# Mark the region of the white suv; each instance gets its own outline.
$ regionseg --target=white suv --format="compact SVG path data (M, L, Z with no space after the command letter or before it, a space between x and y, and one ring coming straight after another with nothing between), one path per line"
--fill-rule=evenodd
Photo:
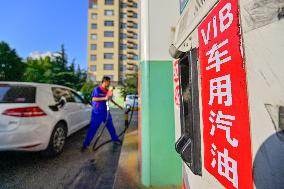
M86 126L90 123L91 113L92 106L84 101L81 96L71 89L66 87L55 85L32 83L8 82L0 82L0 151L16 150L23 151L43 151L45 155L53 156L61 153L65 143L66 137Z
M130 108L137 109L138 109L138 95L127 95L125 99L125 108L128 109L132 109Z

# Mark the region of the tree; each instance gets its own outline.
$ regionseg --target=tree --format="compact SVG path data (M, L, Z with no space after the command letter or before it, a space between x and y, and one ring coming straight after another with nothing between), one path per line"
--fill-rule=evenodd
M86 101L87 100L91 102L92 96L91 97L92 93L92 92L97 85L98 87L98 84L91 81L87 81L89 82L85 82L80 91L81 91Z
M33 59L29 58L27 60L26 70L24 74L24 81L29 82L49 83L51 83L52 79L51 80L52 74L52 63L50 57L46 57L46 58L37 59Z
M68 62L66 53L64 45L61 45L61 49L58 53L59 55L55 57L55 61L53 61L52 66L52 83L56 84L61 85L69 86L70 78L71 73L68 73Z
M24 81L55 84L66 86L74 89L78 91L82 88L87 79L87 75L86 71L81 70L80 66L78 65L76 70L75 67L76 63L74 58L70 64L68 61L66 51L63 44L59 53L53 57L49 57L37 59L28 58L26 65L26 70L24 74Z
M138 92L138 78L137 73L131 77L129 77L126 79L124 81L122 86L123 86L120 92L121 94L124 98L125 100L126 95L131 94L137 94Z
M75 84L75 88L78 90L80 90L86 82L87 78L87 72L83 70L81 70L80 65L78 65L76 71L76 77L78 80Z
M15 49L11 49L9 45L5 42L1 41L3 42L0 42L0 80L3 81L21 81L25 69L25 65L22 61L22 60L17 54Z

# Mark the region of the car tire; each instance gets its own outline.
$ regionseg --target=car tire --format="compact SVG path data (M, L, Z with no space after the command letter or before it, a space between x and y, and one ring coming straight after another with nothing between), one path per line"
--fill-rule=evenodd
M63 151L67 136L67 132L65 124L61 122L59 122L54 128L51 135L49 143L47 149L42 152L43 155L49 157L54 157L62 153L62 151Z

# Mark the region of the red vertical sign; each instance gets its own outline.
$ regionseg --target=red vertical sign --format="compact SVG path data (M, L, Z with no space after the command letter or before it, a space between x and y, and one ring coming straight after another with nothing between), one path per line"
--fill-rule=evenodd
M179 74L179 60L174 60L173 63L173 74L174 90L174 98L175 106L178 108L180 108L180 89Z
M204 126L204 161L206 170L211 174L222 184L227 188L235 188L248 189L253 188L250 130L247 91L246 74L242 52L240 25L239 24L239 17L238 0L221 0L205 19L198 28L199 36L199 44L202 96L202 101L203 109L202 113Z

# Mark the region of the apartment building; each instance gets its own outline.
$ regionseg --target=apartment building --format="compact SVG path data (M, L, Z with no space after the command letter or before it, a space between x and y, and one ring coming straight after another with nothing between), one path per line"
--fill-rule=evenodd
M88 78L93 81L100 81L103 76L109 76L112 80L117 82L122 81L126 78L131 76L137 72L137 67L139 60L139 41L138 37L139 31L138 22L138 0L89 0L88 23Z

